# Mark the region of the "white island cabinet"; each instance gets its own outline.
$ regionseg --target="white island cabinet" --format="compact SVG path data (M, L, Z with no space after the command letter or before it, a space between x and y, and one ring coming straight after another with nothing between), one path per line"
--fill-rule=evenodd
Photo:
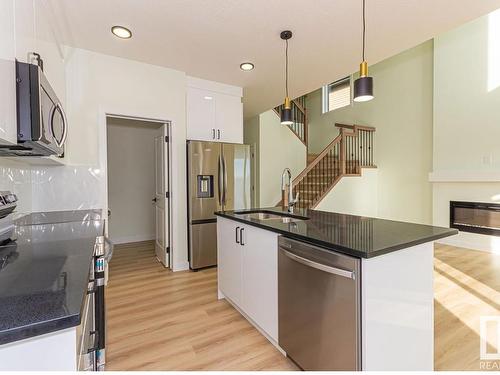
M357 257L360 262L359 276L354 276L359 282L358 304L359 308L358 334L359 346L360 369L371 371L397 370L402 371L432 371L434 351L433 292L433 240L424 239L420 244L411 243L405 247L366 257ZM226 298L236 309L265 335L269 341L284 353L284 349L279 346L278 323L278 251L278 235L271 226L267 229L261 229L265 222L259 227L225 217L217 216L218 263L218 285L219 299ZM316 293L324 293L325 304L329 304L328 293L335 292L320 283L312 287ZM321 347L322 351L329 351L328 347ZM297 299L296 304L305 302Z
M278 338L277 258L278 240L278 234L249 225L242 224L238 222L219 217L217 217L218 264L218 280L219 298L226 298L269 339L276 346Z

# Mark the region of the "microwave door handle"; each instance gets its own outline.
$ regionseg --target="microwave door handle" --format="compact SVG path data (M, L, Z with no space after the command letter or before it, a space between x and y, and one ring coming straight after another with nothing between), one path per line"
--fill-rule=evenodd
M65 113L60 104L61 103L58 103L53 107L52 108L49 116L50 120L50 129L52 137L58 147L62 147L64 144L66 140L67 136L67 118ZM54 130L54 118L56 110L61 114L63 125L63 133L61 139L62 140L58 140L55 135Z
M60 147L62 147L64 145L67 138L67 117L63 108L60 104L59 102L57 105L57 106L61 114L63 123L63 133L61 139L59 148Z

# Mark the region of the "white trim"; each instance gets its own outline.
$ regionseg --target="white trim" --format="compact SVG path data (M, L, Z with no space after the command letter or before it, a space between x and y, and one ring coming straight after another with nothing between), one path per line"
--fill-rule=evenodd
M155 240L155 234L151 234L147 235L141 235L127 236L115 238L116 237L111 237L111 241L115 244L122 244L138 242Z
M114 108L114 110L107 110L99 107L99 141L99 163L105 182L102 192L102 202L104 202L104 212L108 212L109 207L108 196L108 182L107 159L107 118L109 117L126 119L139 120L150 122L162 123L166 125L169 130L170 143L172 140L172 130L173 122L170 120L163 120L138 113L130 114L126 108ZM170 253L170 259L174 258L175 245L173 236L175 228L173 219L175 216L176 208L173 201L169 199L170 209L170 217L168 220L170 227L169 239ZM179 271L189 269L189 262L186 269L182 263L179 268L171 263L172 271ZM171 184L170 196L177 193ZM173 180L172 167L170 173L169 180ZM169 161L171 168L174 161L169 157ZM108 225L105 228L105 235L108 235ZM171 147L169 147L169 152L172 152ZM173 144L171 142L169 146Z
M445 170L443 171L435 171L429 173L429 181L437 183L442 182L500 182L500 173L497 171L471 171L449 170Z
M186 262L182 262L178 264L174 263L172 269L173 272L184 271L189 270L189 263L187 260Z
M496 254L500 254L500 237L476 233L460 232L456 235L436 240L436 243L452 246L460 249L481 251Z

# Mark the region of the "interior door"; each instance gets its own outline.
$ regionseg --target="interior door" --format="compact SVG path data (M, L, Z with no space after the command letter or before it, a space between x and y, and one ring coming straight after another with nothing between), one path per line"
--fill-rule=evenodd
M153 200L155 215L155 251L157 259L166 267L170 267L170 236L169 209L170 205L169 198L169 154L168 127L166 124L159 128L154 140L155 158L155 196Z

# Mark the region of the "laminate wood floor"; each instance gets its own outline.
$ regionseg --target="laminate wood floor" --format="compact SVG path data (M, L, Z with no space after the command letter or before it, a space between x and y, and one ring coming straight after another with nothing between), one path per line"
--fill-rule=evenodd
M110 267L109 283L106 291L107 305L107 370L297 370L296 366L282 355L249 323L230 305L225 300L217 300L217 280L215 268L200 271L172 273L161 266L154 257L154 247L152 241L117 246ZM500 256L477 251L454 248L450 246L435 245L435 370L480 370L479 349L479 316L484 315L500 315Z
M436 370L481 370L479 329L480 316L495 315L500 317L500 256L480 251L468 250L442 245L435 245L434 268L435 272L434 285L435 300L434 304L435 310L435 345L434 352Z
M159 264L155 258L153 242L145 242L116 247L110 266L109 281L106 294L107 301L107 370L293 370L297 368L273 346L225 300L217 300L217 276L215 268L194 272L170 272Z

